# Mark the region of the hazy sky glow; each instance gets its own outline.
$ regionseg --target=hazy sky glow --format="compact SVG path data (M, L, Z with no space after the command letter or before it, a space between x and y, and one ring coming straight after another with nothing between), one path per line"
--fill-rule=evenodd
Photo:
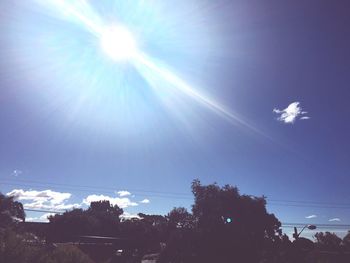
M0 191L14 194L30 208L57 209L86 206L89 201L104 198L125 208L127 217L139 211L154 213L165 213L175 206L189 207L191 203L190 182L197 177L202 183L236 184L243 193L267 196L270 200L268 208L283 222L350 223L350 194L348 190L350 165L348 108L350 75L349 30L348 1L340 1L335 6L329 1L310 1L306 3L291 1L211 1L201 0L159 1L153 0L117 1L2 0L0 6ZM30 218L44 218L45 214L29 213Z

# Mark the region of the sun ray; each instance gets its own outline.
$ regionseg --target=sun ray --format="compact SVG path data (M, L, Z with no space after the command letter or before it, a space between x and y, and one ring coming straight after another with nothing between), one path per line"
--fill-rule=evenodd
M61 18L66 19L70 19L79 23L86 29L96 36L100 37L103 33L104 26L100 18L94 11L92 7L84 0L71 1L63 0L35 0L42 5L47 7L57 13Z
M247 128L257 133L262 134L257 128L250 124L237 114L228 109L213 99L194 88L176 74L170 70L165 66L161 65L154 59L150 56L137 49L137 44L133 38L131 33L122 25L112 26L103 24L101 17L96 14L91 6L84 0L79 0L72 3L65 0L49 0L51 1L35 0L46 6L49 5L64 18L68 18L80 23L84 28L92 33L98 40L105 54L109 56L117 63L122 60L126 60L136 68L138 72L149 84L151 83L149 74L155 76L163 81L165 81L179 92L186 95L227 120L236 125Z
M205 95L198 91L183 80L174 73L166 68L162 66L158 66L156 62L151 58L145 54L139 53L135 60L134 59L134 64L138 71L144 78L148 79L145 68L152 71L156 75L165 80L174 87L178 90L200 103L209 109L215 112L226 119L235 124L238 124L255 131L260 133L260 131L251 125L236 114L233 113L220 104L214 100Z

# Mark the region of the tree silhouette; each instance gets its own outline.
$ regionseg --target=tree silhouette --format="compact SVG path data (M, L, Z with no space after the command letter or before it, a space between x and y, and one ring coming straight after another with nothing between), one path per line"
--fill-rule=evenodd
M159 246L159 242L163 242L166 240L167 230L167 221L165 217L160 215L148 215L141 213L138 214L141 219L141 223L143 228L144 238L148 240L148 242L153 243L157 243Z
M186 208L180 207L175 207L170 211L166 217L168 222L168 226L170 229L181 228L193 228L195 223L195 221L192 214L189 213Z
M11 225L19 220L24 221L25 221L25 215L22 203L19 202L14 200L14 197L9 197L4 195L0 193L0 227L6 227Z
M342 241L343 240L336 235L336 234L328 232L322 233L324 232L319 232L315 234L316 242L316 246L321 249L326 250L334 251L335 250L340 250L340 246Z
M162 262L219 262L223 263L228 262L258 262L266 248L273 247L268 245L281 240L280 229L281 224L273 214L266 213L266 201L264 197L253 197L245 195L240 195L237 187L226 185L222 188L215 184L205 186L201 185L200 180L194 180L192 184L192 191L194 195L195 201L192 209L193 215L191 215L193 228L189 231L178 231L173 233L161 258ZM183 209L172 211L170 214L176 224L183 218L190 218Z
M342 241L342 243L344 247L347 251L350 251L350 231L348 231L348 232L344 237Z
M199 180L195 180L192 184L192 191L195 198L195 202L193 206L193 214L198 223L198 228L202 236L203 241L199 249L204 261L209 261L232 262L232 259L243 260L246 262L256 262L264 249L267 243L280 239L280 223L274 215L266 212L266 201L264 197L254 197L246 195L240 195L237 187L226 185L221 188L216 184L212 184L207 186L202 186Z
M87 210L79 209L74 209L62 214L58 214L49 217L50 224L48 230L48 241L71 241L79 239L80 236L89 235L116 236L119 232L120 216L124 211L116 205L115 206L111 205L109 201L99 201L97 202L92 202Z
M97 222L94 231L96 234L103 235L116 235L119 233L120 217L123 213L123 209L120 208L116 205L111 205L109 201L99 201L91 203L89 208L86 212L89 217L94 218Z
M195 233L195 220L192 214L189 213L186 208L180 207L175 207L170 211L166 217L168 225L168 238L166 242L166 248L162 253L159 260L161 262L193 262L194 258L192 256L196 248L195 245L200 240L196 240L197 236L198 237Z
M96 247L80 245L81 251L71 248L56 250L49 246L34 249L27 244L41 244L32 228L22 227L14 223L25 218L22 204L14 199L0 194L0 263L4 258L6 262L58 262L86 262L90 260L82 252L88 254L91 259L101 262L108 260L120 262L140 262L144 254L161 252L157 262L166 263L205 263L214 262L227 263L232 262L255 263L267 263L350 262L350 232L342 239L330 232L320 233L315 234L316 243L301 237L291 242L287 235L282 235L280 222L273 214L269 214L266 209L266 201L264 197L257 197L240 194L238 188L228 185L221 187L216 184L204 185L198 180L193 180L192 189L194 200L191 214L185 207L175 207L165 216L139 213L137 218L120 221L123 210L116 205L111 205L109 201L92 202L86 210L76 209L49 217L50 222L45 233L48 242L70 242L74 241L95 243ZM115 253L116 249L124 249L121 258ZM107 239L110 244L108 247L103 245ZM86 237L91 235L104 237Z

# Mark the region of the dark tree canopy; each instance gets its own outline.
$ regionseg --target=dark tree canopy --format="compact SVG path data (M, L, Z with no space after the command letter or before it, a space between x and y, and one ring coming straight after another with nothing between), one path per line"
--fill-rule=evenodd
M195 221L192 215L192 214L189 213L186 208L180 207L175 207L170 211L166 217L168 221L169 228L173 229L176 228L193 228L194 226Z
M15 224L19 219L24 220L24 213L22 204L9 197L0 194L0 258L8 262L90 262L90 258L96 262L140 262L145 253L153 257L157 253L161 252L157 262L172 263L209 263L213 262L228 263L232 262L255 263L269 263L350 262L350 232L342 239L330 232L320 233L315 234L316 242L300 237L291 242L287 235L281 233L281 224L274 215L267 212L265 198L240 194L237 187L226 185L221 187L216 184L203 185L196 179L192 184L192 191L194 195L194 203L192 207L192 213L183 207L175 207L165 216L139 213L137 218L120 220L123 210L117 206L111 205L109 201L92 202L87 210L75 209L60 215L51 216L42 234L50 242L67 242L78 241L79 245L88 241L88 246L80 246L81 251L74 247L59 247L54 250L54 246L36 247L27 244L42 244L43 239L38 239L36 228L28 227L20 227L26 224ZM119 259L115 252L117 248L123 248L123 253ZM113 241L106 247L100 246L103 240ZM95 241L96 246L89 246Z
M169 221L178 226L190 224L194 228L190 231L185 231L181 228L171 234L167 248L162 258L162 262L237 262L257 262L262 253L262 249L267 243L271 243L277 241L281 242L282 238L280 234L280 229L281 225L277 218L272 214L267 213L266 208L266 200L262 197L253 197L246 195L241 195L236 187L228 185L220 187L216 184L203 186L198 179L192 182L192 191L194 195L195 202L192 208L192 215L182 208L172 210L168 215Z
M71 211L49 217L50 224L48 232L49 240L73 240L78 238L83 235L92 235L113 236L119 234L120 216L124 211L116 205L115 206L111 205L109 201L99 201L97 202L92 202L90 206L87 210L79 209L74 209Z
M328 250L336 250L340 249L340 246L342 242L342 239L337 236L336 234L328 232L322 233L324 232L319 232L315 234L316 241L316 245L321 249Z
M280 238L280 230L281 224L273 214L266 213L266 201L264 197L254 197L246 195L240 195L238 188L228 185L220 187L216 184L202 186L199 180L195 180L192 184L192 190L195 200L192 210L195 218L198 223L198 229L203 241L199 250L205 262L216 261L225 262L229 259L233 259L240 260L244 258L247 262L256 262L261 254L261 250L265 243L274 241Z
M9 226L14 223L18 220L24 221L25 219L25 214L22 203L19 202L14 200L14 197L9 197L4 195L0 193L0 227L5 227Z
M350 251L350 231L348 231L348 232L344 237L342 243L346 250Z
M202 186L199 180L195 180L192 184L192 191L195 198L195 202L192 209L194 217L197 219L199 228L204 228L208 230L212 230L217 229L218 226L225 227L225 230L235 230L235 233L242 232L243 235L247 237L247 235L256 240L258 239L262 240L267 238L272 240L276 238L276 235L279 231L281 224L276 217L272 214L267 213L266 207L266 201L264 197L254 197L246 195L240 195L237 187L226 185L221 188L216 184L212 184L207 186Z

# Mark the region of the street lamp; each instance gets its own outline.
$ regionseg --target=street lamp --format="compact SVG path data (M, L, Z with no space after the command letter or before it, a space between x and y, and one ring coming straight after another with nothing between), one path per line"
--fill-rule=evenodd
M300 235L306 227L307 228L310 230L315 230L317 227L314 225L305 225L299 233L298 232L296 227L294 227L294 232L293 237L296 239L298 239Z

